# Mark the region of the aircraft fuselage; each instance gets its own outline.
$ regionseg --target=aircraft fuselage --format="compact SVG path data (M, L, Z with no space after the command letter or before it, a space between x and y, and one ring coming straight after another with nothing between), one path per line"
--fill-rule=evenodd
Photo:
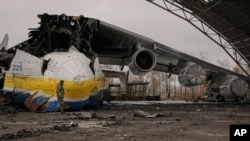
M16 54L11 63L11 67L6 73L4 85L4 91L14 91L14 93L19 93L15 98L16 103L24 103L27 108L33 111L41 108L45 111L59 111L59 103L56 92L57 88L57 84L62 80L64 81L64 91L65 93L64 98L65 108L71 110L78 110L86 106L91 106L98 102L101 98L104 85L105 81L104 76L102 72L99 67L99 62L97 57L95 60L92 71L90 64L90 59L86 57L83 53L78 52L74 47L71 47L68 52L54 52L46 55L42 58L38 58L20 50L17 50ZM48 62L45 65L44 62Z

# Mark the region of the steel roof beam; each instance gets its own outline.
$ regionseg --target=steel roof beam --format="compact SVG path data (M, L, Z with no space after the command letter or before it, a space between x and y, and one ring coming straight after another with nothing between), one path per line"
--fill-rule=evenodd
M192 1L189 3L184 2L186 1L179 0L178 2L175 0L162 0L162 3L160 4L157 3L156 0L145 0L147 1L162 9L163 9L188 22L209 38L212 40L224 50L233 60L242 70L248 77L250 75L249 74L243 66L240 60L244 59L245 64L243 65L250 66L250 63L227 38L219 32L215 30L212 26L207 23L198 16L191 11L179 3L183 3L190 6L193 8ZM203 11L201 3L200 5L199 3L200 7L195 9L197 10L201 9L199 14L203 14L203 13L207 15L206 11L214 6L213 4L217 4L216 5L220 3L220 1L216 1L219 3L216 3L210 4L210 8L209 6L205 7L209 9ZM223 7L225 8L230 5L230 3L226 5ZM239 55L242 59L237 59ZM235 58L233 55L231 54L235 54ZM229 50L233 50L233 52L231 51Z

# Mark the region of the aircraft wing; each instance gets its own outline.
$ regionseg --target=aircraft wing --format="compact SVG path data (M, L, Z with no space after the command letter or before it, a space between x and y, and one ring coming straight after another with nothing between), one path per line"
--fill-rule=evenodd
M116 78L125 77L126 73L126 72L117 71L107 70L102 70L102 71L104 74L105 78Z
M4 52L0 52L0 64L3 64L6 69L14 55L16 48L20 49L33 55L38 57L42 57L48 53L55 51L67 51L70 45L74 45L78 50L86 55L91 59L90 67L93 67L93 64L95 53L97 53L99 57L99 62L102 64L106 64L121 65L121 69L124 65L128 65L132 73L137 74L144 74L152 70L166 72L177 75L180 83L185 86L194 86L203 84L216 82L220 87L220 94L224 95L232 95L240 97L245 96L249 91L250 78L245 76L212 64L164 45L144 36L132 32L104 22L96 19L89 18L82 16L50 15L45 14L37 16L41 19L40 27L31 30L29 34L29 39Z
M101 21L97 32L93 36L92 48L98 55L102 64L128 65L132 73L137 74L143 74L148 72L152 70L171 73L172 74L177 74L179 80L182 85L188 86L192 86L199 85L209 82L216 82L220 85L221 93L228 93L233 94L239 96L245 95L249 90L249 86L250 78L245 76L223 68L194 57L182 52L157 42L151 39L135 33L129 31Z

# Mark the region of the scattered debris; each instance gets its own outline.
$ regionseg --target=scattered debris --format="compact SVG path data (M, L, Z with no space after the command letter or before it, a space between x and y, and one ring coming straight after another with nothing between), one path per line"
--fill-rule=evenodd
M197 109L196 112L200 112L201 110L202 109Z
M130 123L124 120L119 120L115 123L117 123L117 125L125 126L130 125Z
M131 123L124 121L126 120L120 120L116 121L106 121L102 123L102 127L108 127L118 125L122 126L126 126L130 124Z
M238 111L238 109L236 108L228 108L225 112L226 116L230 116L228 117L232 118L237 115Z
M140 110L135 110L134 113L134 117L145 117L149 115L150 115L150 114L144 111Z
M134 113L134 117L139 117L152 118L164 116L164 113L161 113L151 114L141 110L135 110Z
M81 120L88 119L93 119L98 117L96 113L94 112L78 112L74 113L73 111L72 115L76 116L77 118Z
M181 117L176 117L175 120L177 121L181 121Z
M0 129L2 130L7 129L8 129L8 125L1 125Z
M135 136L131 135L127 135L123 134L125 135L121 135L121 139L124 140L136 140Z
M9 107L8 112L9 113L16 114L17 112L15 107Z
M0 136L0 140L4 140L8 139L6 140L15 139L22 138L33 137L40 136L41 132L42 134L42 129L35 130L31 129L29 130L25 129L21 129L23 130L20 130L14 133L10 133L4 134Z
M158 110L162 109L159 107L154 108L157 110Z
M116 123L115 121L106 121L102 123L102 126L105 127L109 127L117 124Z
M202 108L208 108L208 105L203 105Z
M24 138L35 137L39 136L44 133L51 133L52 130L54 130L62 132L71 131L71 127L76 127L78 124L72 121L70 122L70 126L64 125L66 124L60 125L56 125L52 127L41 128L37 129L23 129L16 132L3 134L0 136L0 140L10 140ZM8 128L7 124L6 126L2 126L1 130L2 129L6 129Z
M102 118L106 119L115 119L117 117L114 115L109 115Z
M77 123L73 121L71 121L70 124L71 127L75 127L78 126L78 123Z
M59 131L63 132L70 131L70 129L71 131L70 126L66 126L65 124L61 125L57 125L53 126L53 129Z
M97 114L94 112L91 113L91 118L97 118Z
M160 121L161 126L162 125L166 125L170 123L166 121L165 121Z
M164 116L165 117L172 117L173 113L171 111L169 114Z
M224 106L209 103L207 109L203 110L202 105L191 104L184 105L182 110L179 105L160 105L161 111L153 110L156 108L151 109L146 106L137 106L132 105L126 106L121 110L114 104L112 108L115 110L98 110L94 111L98 116L94 119L79 119L79 117L91 116L92 111L68 112L62 115L59 112L55 113L19 112L19 108L17 114L4 113L0 115L1 120L0 125L0 140L59 140L63 141L70 140L101 140L105 141L112 140L126 140L130 141L137 140L185 140L189 141L194 140L201 140L205 138L208 140L228 140L228 130L229 124L234 123L244 124L245 123L249 123L250 112L249 111L249 105L240 105L228 104ZM151 114L163 112L165 117L155 118L150 118L132 117L136 109L138 109ZM198 109L202 110L198 113L193 113ZM228 116L233 115L234 120ZM1 108L8 109L5 107L0 107ZM189 110L192 112L185 112ZM124 115L125 119L122 118Z

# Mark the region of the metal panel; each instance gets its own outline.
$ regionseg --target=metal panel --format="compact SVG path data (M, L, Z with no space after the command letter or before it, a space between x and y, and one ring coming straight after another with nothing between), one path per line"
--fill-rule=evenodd
M11 63L10 69L9 69L8 73L10 73L14 75L22 75L31 76L35 76L37 77L42 76L41 72L43 61L43 60L37 57L27 53L18 49L17 48L16 54Z

